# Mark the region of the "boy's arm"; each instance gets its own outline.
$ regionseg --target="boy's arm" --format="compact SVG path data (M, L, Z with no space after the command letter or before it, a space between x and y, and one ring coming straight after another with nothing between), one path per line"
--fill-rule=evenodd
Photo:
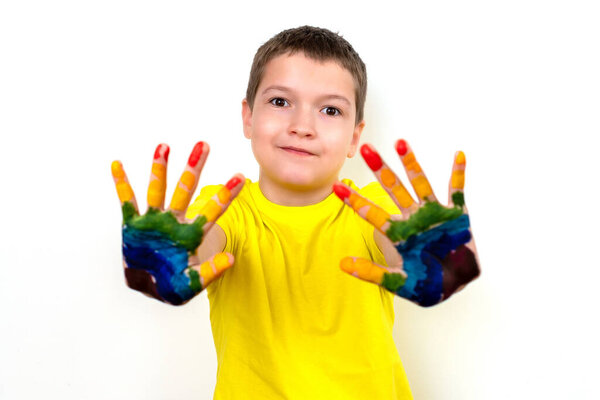
M361 154L380 182L401 211L401 220L391 215L342 183L335 183L334 190L341 199L375 227L381 233L374 238L385 257L389 267L385 268L377 265L368 260L348 257L341 261L340 267L349 274L380 285L399 296L404 297L422 306L431 306L442 302L481 274L463 193L465 164L465 158L462 152L456 153L450 184L448 207L441 205L436 198L429 183L408 144L403 139L396 142L396 149L401 159L418 199L416 203L401 182L370 145L361 146Z
M205 288L228 268L233 265L233 255L225 253L214 254L224 249L224 233L218 228L215 234L210 234L215 222L241 190L245 181L241 173L235 176L203 205L193 220L187 219L185 215L191 198L196 188L200 173L208 155L209 149L208 144L199 141L192 152L185 169L176 187L169 207L165 209L164 205L166 185L166 176L169 147L164 144L159 145L155 151L148 193L148 211L140 216L135 196L120 161L113 161L111 169L123 213L123 264L127 284L131 288L163 302L174 305L184 304ZM205 240L208 240L200 255L197 250Z

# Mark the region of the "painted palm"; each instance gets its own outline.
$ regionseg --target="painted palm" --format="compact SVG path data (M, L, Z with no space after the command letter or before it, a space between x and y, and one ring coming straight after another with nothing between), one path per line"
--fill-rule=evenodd
M400 157L412 186L418 198L417 203L398 178L370 145L362 145L361 154L380 182L402 212L401 219L389 214L341 183L334 184L334 190L340 198L391 240L402 259L402 265L385 268L364 259L350 257L343 259L340 266L346 272L364 280L378 284L390 291L422 306L432 306L445 300L479 275L480 271L463 193L466 161L463 152L458 152L455 156L449 191L449 206L443 206L437 200L427 179L408 144L403 139L396 142L396 150Z
M185 218L185 213L197 185L200 173L208 155L209 148L206 143L198 142L192 151L185 169L176 187L169 208L165 210L164 203L166 188L166 177L169 148L166 144L159 145L155 151L147 197L149 210L143 215L139 214L136 200L121 163L117 161L113 162L111 168L123 214L122 245L124 271L128 286L158 300L175 305L183 304L191 299L233 264L233 256L226 253L219 253L202 263L197 258L196 251L206 233L242 188L244 180L242 175L233 177L217 194L206 203L198 217L192 221Z

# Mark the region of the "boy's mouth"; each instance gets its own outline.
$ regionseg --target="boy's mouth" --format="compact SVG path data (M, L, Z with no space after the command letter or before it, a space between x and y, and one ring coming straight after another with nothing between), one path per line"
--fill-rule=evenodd
M281 146L280 149L281 149L289 153L290 153L302 156L315 156L315 154L307 150L301 148L290 146Z

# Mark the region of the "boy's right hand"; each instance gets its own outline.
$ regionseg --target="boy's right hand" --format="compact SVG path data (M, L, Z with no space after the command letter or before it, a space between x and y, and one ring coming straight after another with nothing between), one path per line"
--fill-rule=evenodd
M155 151L148 193L148 209L145 215L139 215L135 196L120 161L114 161L111 166L112 173L123 212L123 261L125 275L128 286L158 300L174 305L184 304L205 288L228 268L233 265L233 255L220 252L201 264L195 253L204 236L241 190L245 181L243 175L237 174L211 198L193 221L187 220L185 214L198 182L199 176L209 152L209 145L203 142L198 142L193 149L185 169L177 185L169 208L164 209L167 165L169 147L165 144L160 144Z

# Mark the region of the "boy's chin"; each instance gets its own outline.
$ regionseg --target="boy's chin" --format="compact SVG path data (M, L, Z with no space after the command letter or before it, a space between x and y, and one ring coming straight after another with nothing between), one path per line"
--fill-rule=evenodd
M281 174L276 181L277 184L291 190L304 191L319 190L326 186L331 186L335 180L335 178L327 179L323 177L295 172L291 172L287 174Z

